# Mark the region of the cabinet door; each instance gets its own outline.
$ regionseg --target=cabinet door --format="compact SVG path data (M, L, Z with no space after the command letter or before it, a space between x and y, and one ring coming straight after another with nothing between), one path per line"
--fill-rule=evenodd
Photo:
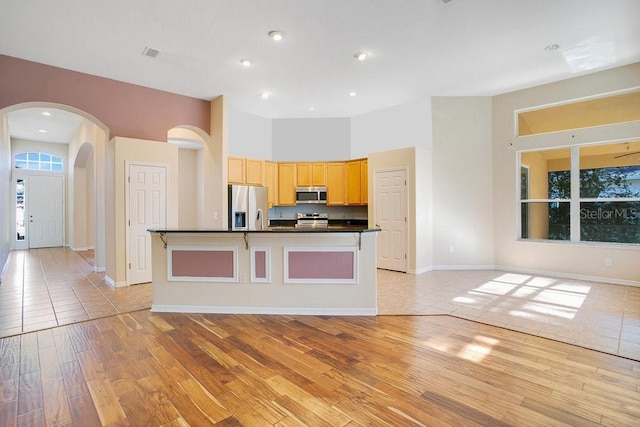
M326 171L327 167L326 163L313 163L311 166L312 171L311 174L312 178L311 179L311 186L326 186L326 176L327 172Z
M264 180L264 160L252 159L246 159L246 184L253 185L262 185Z
M355 161L350 161L346 162L346 204L353 205L360 204L361 196L360 191L361 169L361 163L359 159Z
M307 187L312 186L312 163L297 163L297 175L296 179L297 183L297 186L302 187Z
M265 174L265 180L263 185L267 188L268 194L268 203L269 209L277 204L278 180L277 164L272 162L264 162Z
M368 204L368 161L369 160L365 159L361 161L361 178L360 182L361 186L360 194L361 198L361 204L365 205Z
M296 169L296 163L278 163L278 205L283 206L291 206L295 205Z
M228 159L228 182L235 184L245 184L245 158L229 156Z
M345 162L331 162L327 164L327 205L345 205Z

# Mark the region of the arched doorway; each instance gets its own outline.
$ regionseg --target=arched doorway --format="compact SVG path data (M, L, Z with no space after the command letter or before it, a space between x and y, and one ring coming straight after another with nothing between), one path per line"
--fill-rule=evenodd
M179 195L178 226L186 228L205 228L205 215L204 202L205 198L204 183L204 147L209 137L205 132L198 128L191 126L178 126L169 130L167 136L167 142L178 146L179 166L179 183L180 191Z
M0 110L0 117L5 125L9 140L9 153L13 152L12 148L17 138L27 141L22 145L45 146L54 144L66 146L65 153L66 162L64 170L64 227L65 231L64 244L74 249L82 249L90 247L95 248L95 271L105 271L105 197L104 193L106 144L108 139L108 130L105 125L89 114L73 107L59 104L42 102L31 102L16 105ZM12 155L11 171L10 172L12 187L9 191L12 195L15 191L14 175L18 175ZM46 138L35 136L42 132L43 136L48 134L47 127L53 130L53 134L62 136ZM2 227L8 226L15 219L4 215ZM12 243L11 248L17 248Z

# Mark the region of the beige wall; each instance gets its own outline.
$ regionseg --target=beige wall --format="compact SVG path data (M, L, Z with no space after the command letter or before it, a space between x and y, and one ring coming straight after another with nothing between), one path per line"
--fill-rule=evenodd
M416 187L414 192L415 202L415 268L409 272L416 273L424 272L431 269L434 262L433 250L434 232L434 225L433 221L434 213L433 190L433 154L431 150L415 148L415 174L414 178Z
M11 194L12 183L11 176L12 165L11 158L11 147L6 114L0 114L0 209L3 213L0 222L0 280L1 280L11 247L11 233L10 220L5 216L11 211L13 204Z
M526 137L516 137L515 114L517 110L558 103L640 87L640 63L494 97L493 106L494 219L495 261L498 267L531 271L548 272L606 280L619 283L640 284L640 248L636 246L608 244L585 244L538 241L517 241L516 234L517 202L515 198L518 173L516 155L518 150L564 147L615 140L632 140L640 137L640 123L636 122ZM605 266L605 260L611 260L612 266Z
M126 284L126 261L127 257L126 234L126 190L127 162L139 162L143 164L150 164L167 165L168 169L167 182L168 189L167 200L167 228L174 228L178 226L179 211L178 203L179 197L178 172L179 168L178 159L178 147L172 144L128 138L116 137L109 142L109 158L113 158L113 169L108 169L112 166L107 163L107 170L114 170L114 175L108 177L107 189L111 185L112 190L108 191L107 201L108 231L106 235L108 260L107 259L106 272L107 280L117 286L122 286Z
M199 150L185 149L179 149L178 152L179 167L178 172L179 197L178 202L179 207L178 228L194 228L198 227L198 207L201 202L198 196L198 156Z
M224 96L219 96L211 101L211 135L205 142L203 150L203 178L204 206L202 222L202 227L210 229L227 229L227 162L228 144L227 105Z
M491 123L492 119L491 98L485 97L434 97L431 102L433 115L434 164L433 171L434 239L433 256L436 269L467 268L488 268L494 265L493 252L493 162L491 154Z
M80 249L95 248L95 271L105 271L105 258L106 254L105 241L106 220L105 211L105 158L107 139L107 132L103 125L93 118L89 119L84 118L68 146L69 167L68 174L69 179L67 199L68 205L75 207L68 212L69 225L68 241L71 247ZM86 117L86 112L81 114Z

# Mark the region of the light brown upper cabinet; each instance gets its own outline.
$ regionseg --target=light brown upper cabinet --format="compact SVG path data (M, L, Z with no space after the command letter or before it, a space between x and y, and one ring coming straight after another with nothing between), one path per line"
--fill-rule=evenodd
M312 186L326 186L326 172L327 166L325 162L321 163L312 163Z
M361 168L360 170L361 174L361 178L360 185L361 183L360 198L361 204L365 205L368 204L368 159L363 159L361 162Z
M296 196L295 192L296 182L296 163L278 163L278 195L277 197L279 206L292 206L296 204Z
M364 205L368 203L368 159L359 159L346 162L346 205Z
M312 163L296 163L297 174L296 178L297 182L297 186L302 187L307 187L312 186L311 182L312 182Z
M245 182L249 185L263 185L264 179L264 167L265 161L257 159L246 159L246 178Z
M245 175L246 159L242 157L228 156L228 182L231 184L245 184Z
M327 165L327 205L345 205L345 162L329 162Z
M278 204L277 198L278 188L278 164L273 162L265 161L264 166L264 175L265 179L263 185L267 187L268 193L268 207L270 208Z
M361 160L346 161L346 204L350 205L361 204Z
M326 162L317 163L301 162L297 164L297 186L301 187L318 186L326 186Z

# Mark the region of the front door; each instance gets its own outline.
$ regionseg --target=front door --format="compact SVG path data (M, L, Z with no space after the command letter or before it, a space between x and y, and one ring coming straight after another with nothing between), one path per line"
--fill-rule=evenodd
M151 251L151 237L147 229L152 228L161 229L166 227L166 198L167 192L166 183L167 167L159 166L129 164L128 186L129 192L128 201L129 216L128 225L128 268L127 285L150 282L152 278Z
M406 170L402 170L376 171L375 176L375 223L381 230L377 239L377 268L407 272L407 221Z
M26 205L28 214L27 234L30 248L59 247L64 245L64 198L63 177L58 175L51 176L37 175L29 175L27 181Z

